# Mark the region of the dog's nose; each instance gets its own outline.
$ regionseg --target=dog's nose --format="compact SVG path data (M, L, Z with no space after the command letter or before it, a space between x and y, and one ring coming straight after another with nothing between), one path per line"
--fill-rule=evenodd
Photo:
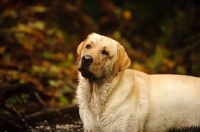
M92 57L88 55L84 55L82 58L82 63L86 65L90 65L93 61L93 58Z

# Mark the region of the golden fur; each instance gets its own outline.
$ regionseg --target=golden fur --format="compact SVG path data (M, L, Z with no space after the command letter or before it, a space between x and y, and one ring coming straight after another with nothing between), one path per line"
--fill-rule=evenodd
M130 65L130 60L123 47L116 41L110 38L95 33L91 33L87 38L87 39L80 44L77 49L78 56L79 82L77 90L77 96L80 116L84 126L84 130L87 132L158 132L164 132L172 128L181 128L195 126L200 126L200 78L190 76L176 75L151 75L135 70L127 69ZM87 59L88 63L84 64L83 56Z

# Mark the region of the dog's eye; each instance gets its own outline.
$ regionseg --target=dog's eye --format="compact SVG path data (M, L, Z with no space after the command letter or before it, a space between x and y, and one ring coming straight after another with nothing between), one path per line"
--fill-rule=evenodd
M91 47L90 43L89 45L88 43L86 46L87 49L90 49Z
M104 50L102 50L102 54L107 55L109 55L108 51Z

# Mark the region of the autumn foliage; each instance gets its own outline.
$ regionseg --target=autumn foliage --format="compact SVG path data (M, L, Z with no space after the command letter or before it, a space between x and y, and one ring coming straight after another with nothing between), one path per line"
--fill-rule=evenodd
M29 113L47 107L60 107L76 103L75 94L77 83L76 54L76 49L78 45L89 33L94 32L105 35L117 40L124 46L132 61L131 68L140 70L149 73L163 73L184 74L200 76L200 4L198 0L190 1L185 1L179 0L175 1L169 0L160 1L158 0L154 1L145 0L140 2L133 0L122 1L118 0L98 0L94 1L88 0L61 0L57 1L53 0L46 0L42 1L38 0L29 1L21 0L2 0L0 3L0 103L12 106L24 113Z

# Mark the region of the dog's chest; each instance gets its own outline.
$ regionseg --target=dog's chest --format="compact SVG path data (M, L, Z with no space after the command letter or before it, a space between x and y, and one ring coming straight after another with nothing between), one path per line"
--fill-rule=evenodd
M102 108L100 104L101 104L100 99L96 94L97 93L93 93L93 95L91 95L90 100L88 106L89 104L89 108L91 112L91 114L93 115L93 119L94 117L96 121L98 121L101 113Z
M100 87L95 85L94 84L93 89L91 93L91 96L89 97L90 99L89 98L89 103L88 105L91 112L96 121L100 121L99 120L104 110L104 106L106 105L108 97L110 94L112 90L112 87L109 85L105 85L102 87Z

